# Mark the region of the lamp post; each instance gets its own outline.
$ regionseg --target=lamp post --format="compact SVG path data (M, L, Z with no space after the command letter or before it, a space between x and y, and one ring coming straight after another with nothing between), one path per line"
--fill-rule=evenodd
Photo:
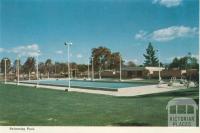
M5 58L4 61L5 65L4 72L5 79L4 77L4 82L6 85L7 80L6 73L6 61L9 60Z
M91 57L92 69L92 82L94 79L94 66L93 61L94 57Z
M37 60L36 58L37 62L36 73L37 80L36 89L38 87L39 81L38 68L38 63L39 65L38 61L39 63L38 58L39 55L37 53Z
M69 90L71 86L70 81L71 80L70 77L70 63L69 65L70 61L70 56L69 58L70 54L70 46L73 44L71 42L67 42L69 43L65 42L64 45L67 46L68 54L68 85L69 83L68 88Z
M88 81L90 77L90 70L89 66L90 64L90 60L88 60Z
M19 64L20 66L19 61L19 56L17 56L17 85L19 85Z
M189 82L191 82L191 65L192 61L191 58L191 54L192 53L188 52L188 57L187 62L189 66L188 69L189 71L190 69L190 73L188 70L189 73Z
M161 82L161 78L160 65L160 54L158 49L157 51L158 55L159 67L159 84Z
M103 65L102 62L103 57L101 55L100 57L100 63L99 67L100 65L99 70L99 79L101 79L101 74Z
M122 75L121 71L122 65L122 59L120 55L120 81L122 81Z

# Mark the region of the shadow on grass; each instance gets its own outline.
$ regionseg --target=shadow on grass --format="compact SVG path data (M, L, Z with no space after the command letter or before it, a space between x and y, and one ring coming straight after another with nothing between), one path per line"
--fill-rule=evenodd
M117 123L114 123L113 126L153 126L147 123L143 123L137 122L138 123L134 122L121 122Z

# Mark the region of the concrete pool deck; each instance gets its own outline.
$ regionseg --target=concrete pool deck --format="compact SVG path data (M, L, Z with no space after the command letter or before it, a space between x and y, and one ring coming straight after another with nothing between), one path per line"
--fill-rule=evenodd
M132 87L117 89L117 91L112 91L98 90L77 88L70 88L69 90L68 87L53 86L49 85L38 85L37 89L38 88L44 88L58 90L63 90L68 89L68 93L69 92L79 92L84 93L99 94L115 96L123 97L124 96L126 97L131 96L135 96L151 94L158 93L173 91L175 90L186 89L186 87L182 86L182 85L174 87L169 86L166 84L162 84L161 86L155 85L148 85L142 86ZM36 87L36 84L31 84L21 83L18 85L23 86ZM7 84L17 85L16 84L15 82L7 82Z

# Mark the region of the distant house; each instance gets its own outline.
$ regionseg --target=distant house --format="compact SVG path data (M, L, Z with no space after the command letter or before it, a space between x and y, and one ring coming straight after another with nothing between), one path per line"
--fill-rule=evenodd
M162 67L123 67L122 70L122 74L124 78L145 78L154 77L152 76L156 74L154 73L159 73L157 72L162 71L165 69Z
M101 74L102 77L105 78L119 78L120 74L120 72L119 71L109 70L104 70ZM98 75L95 76L98 77Z
M185 76L186 74L186 70L172 69L166 69L161 72L161 76L164 78L169 78L173 77L180 78ZM159 74L157 73L155 73L155 75L152 76L155 77Z
M158 78L159 76L159 70L162 78L166 78L170 79L172 77L180 78L185 77L190 77L188 76L194 77L198 77L198 70L194 69L187 70L171 69L166 69L162 67L122 67L122 78L126 79L139 78ZM108 70L104 70L101 74L102 78L119 78L120 76L120 71ZM98 74L97 72L95 77L98 78Z
M197 69L188 69L190 70L186 70L186 77L187 77L191 80L199 81L199 70Z

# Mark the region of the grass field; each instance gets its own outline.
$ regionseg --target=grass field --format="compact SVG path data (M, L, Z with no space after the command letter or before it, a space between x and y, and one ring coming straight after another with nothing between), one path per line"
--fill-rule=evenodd
M192 97L199 105L199 92L198 88L192 88L171 92L159 94L155 94L143 96L131 97L116 97L101 95L81 93L71 92L67 92L56 90L43 89L39 88L25 87L12 85L8 85L0 84L0 125L28 125L41 126L66 126L71 125L76 126L80 125L87 126L111 126L109 125L118 126L167 126L167 113L166 106L169 100L176 97Z

